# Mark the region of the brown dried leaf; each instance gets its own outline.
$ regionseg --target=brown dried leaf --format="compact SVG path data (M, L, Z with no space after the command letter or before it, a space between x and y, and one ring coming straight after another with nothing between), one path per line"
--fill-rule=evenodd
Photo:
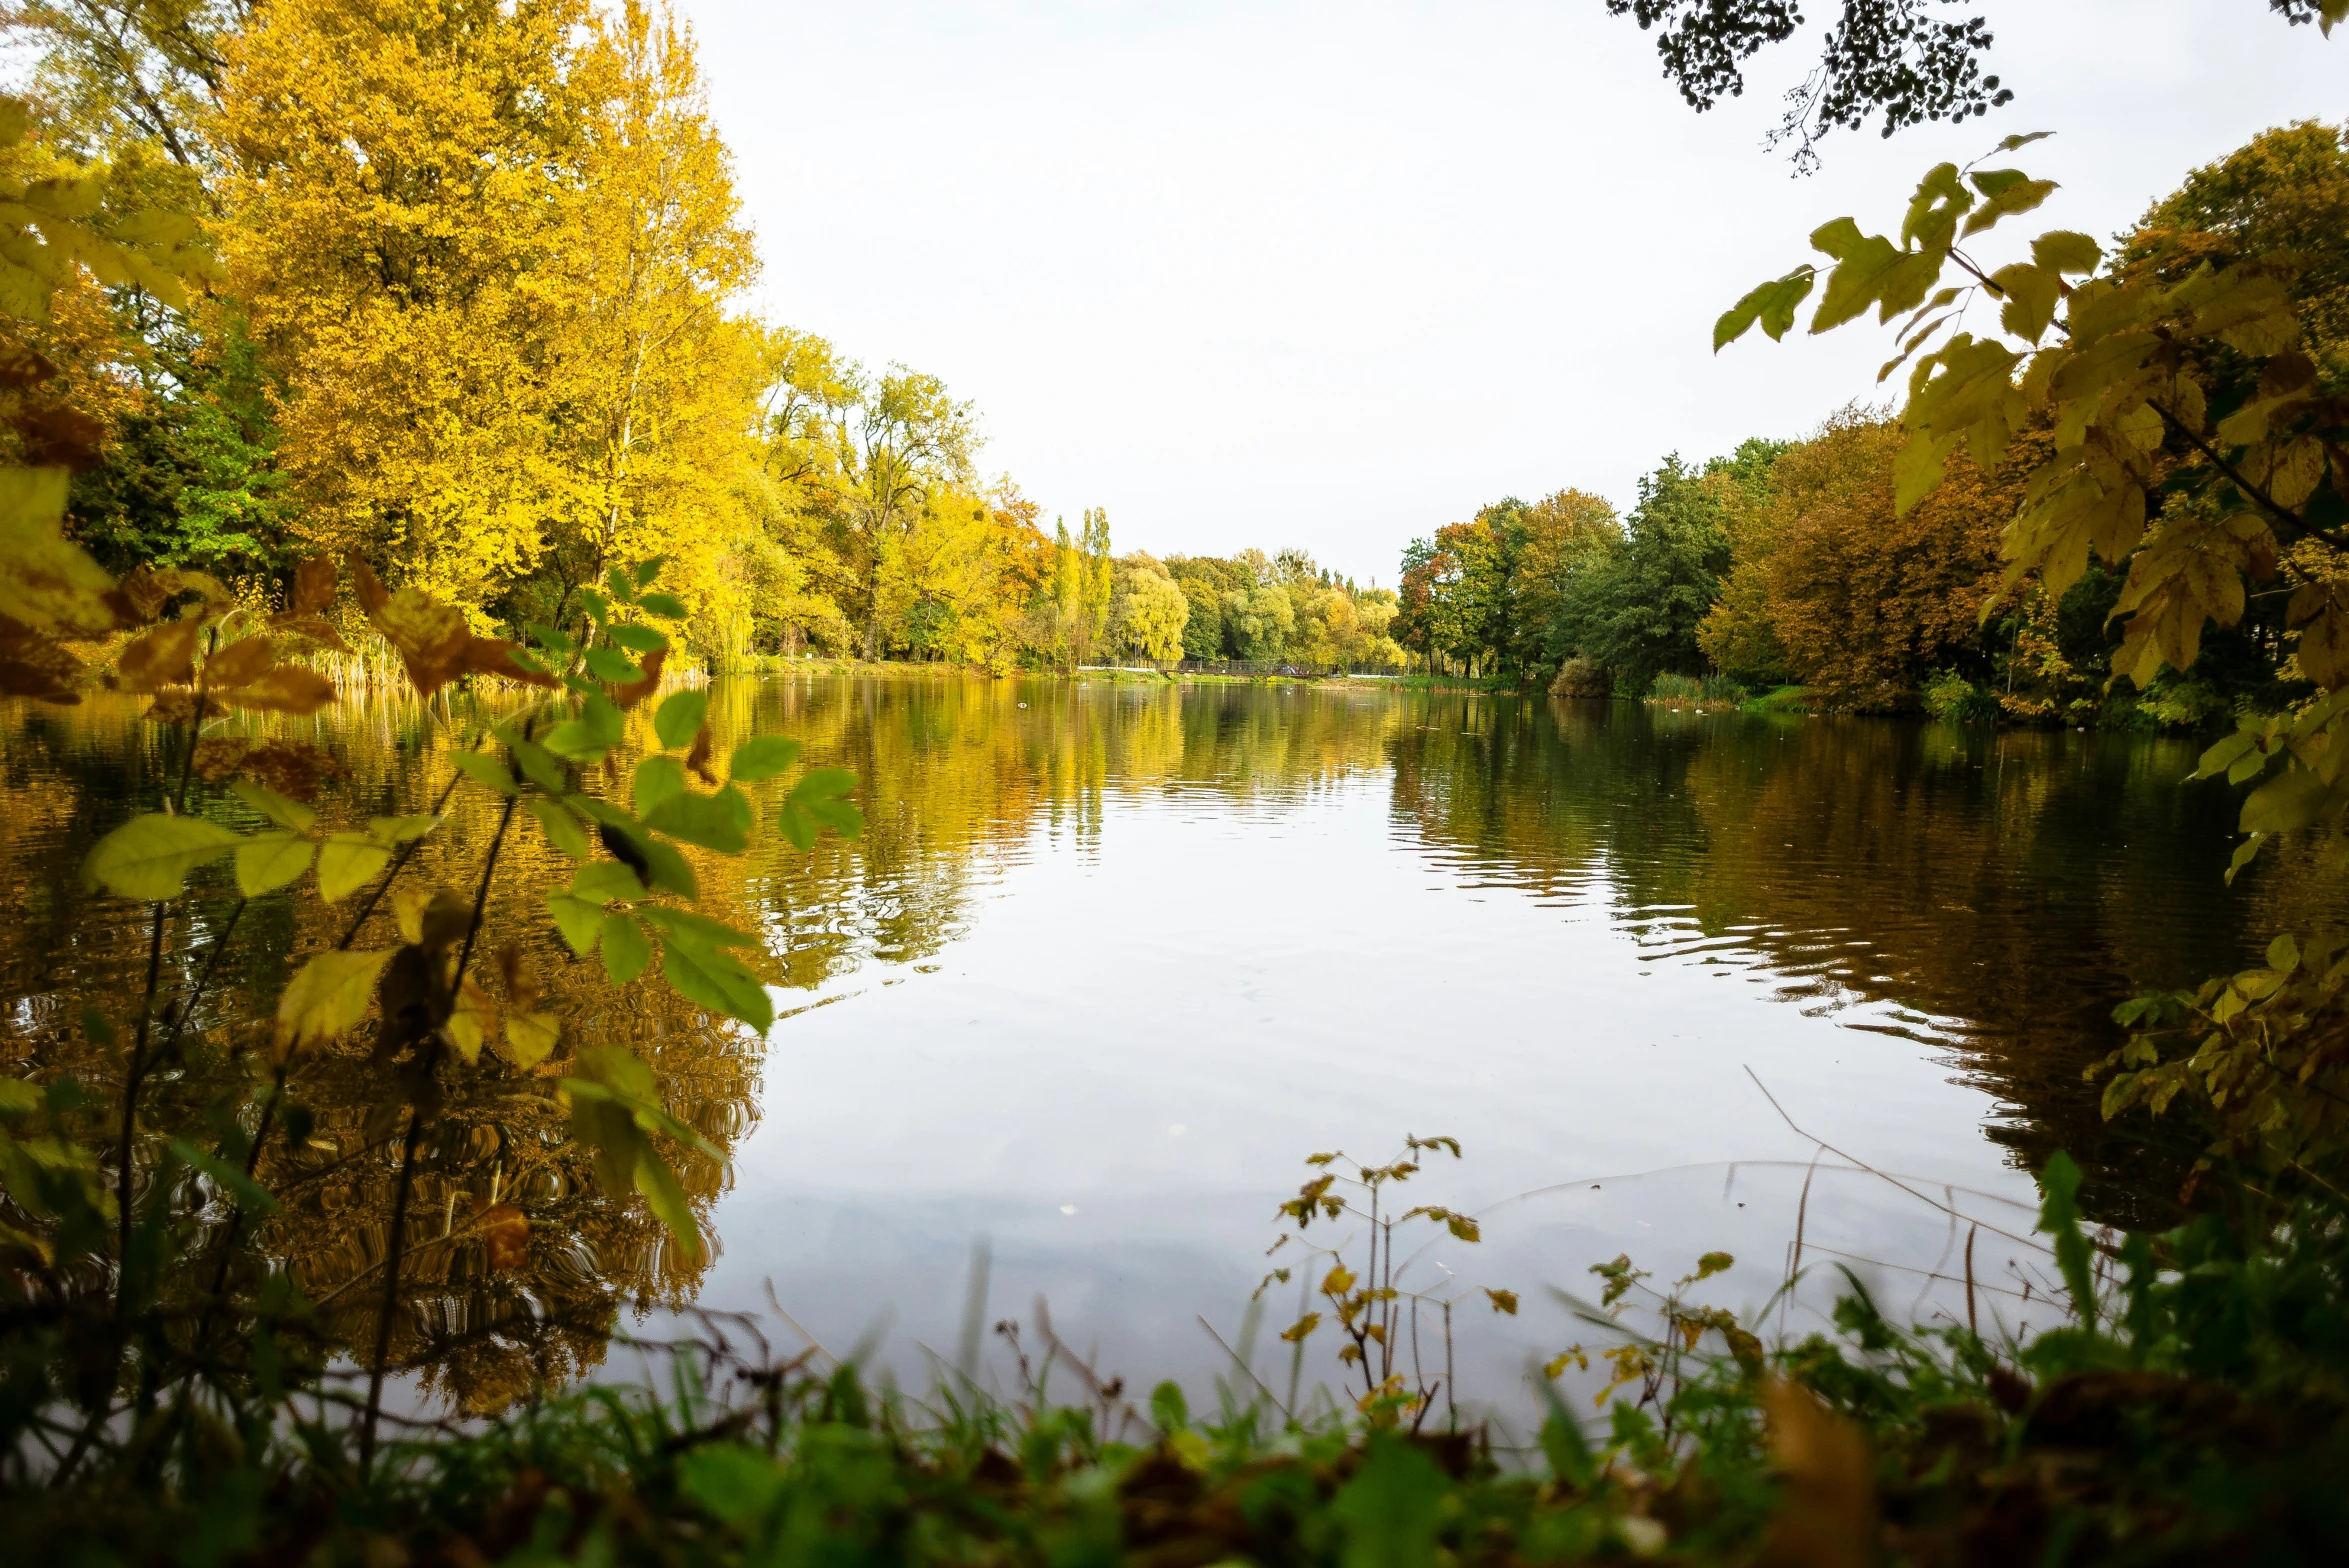
M347 655L353 652L333 625L322 616L305 614L280 614L270 618L269 625L272 630L303 638L314 644Z
M166 686L187 684L194 679L193 656L201 626L192 619L161 624L129 643L118 657L115 683L119 689L135 692L154 692Z
M513 662L511 655L521 650L519 644L511 640L473 636L466 646L464 667L467 672L495 676L541 687L552 687L558 684L552 675L523 668Z
M96 466L107 432L105 424L94 416L60 403L42 403L19 411L14 418L26 458L36 466L57 466L83 473Z
M57 366L26 344L11 336L0 340L0 389L23 391L57 374Z
M26 697L61 705L74 705L81 700L77 687L83 672L80 662L65 646L0 615L0 694Z
M1761 1562L1771 1568L1866 1568L1875 1561L1875 1513L1871 1461L1866 1440L1857 1428L1834 1415L1807 1391L1789 1381L1773 1381L1765 1396L1773 1455L1785 1483L1785 1493Z
M321 783L328 778L349 778L348 767L321 749L304 742L285 740L258 742L239 737L214 737L200 741L190 765L196 775L214 783L241 775L281 795L304 802L314 801Z
M331 680L322 674L296 666L281 664L268 669L258 679L220 694L231 704L249 710L282 712L302 717L314 714L335 700L336 690Z
M528 1219L520 1210L509 1204L476 1202L475 1212L483 1238L489 1264L492 1270L505 1271L523 1268L527 1262L530 1228Z
M465 669L472 635L462 612L437 601L413 584L394 592L387 591L363 558L353 551L348 561L356 594L372 625L399 651L412 684L421 695L430 695Z
M720 782L709 766L712 750L712 740L709 728L705 721L697 730L693 744L685 760L685 765L706 783L715 788Z
M252 636L233 642L215 652L205 663L203 684L220 689L241 687L260 678L275 662L275 646L266 636Z
M169 725L186 725L199 721L199 699L191 688L181 687L167 691L156 697L142 716L147 721ZM219 694L211 694L201 700L201 718L206 719L218 717L228 711Z
M667 651L665 646L643 655L639 661L643 674L638 681L609 687L615 702L624 710L632 708L658 689Z
M179 597L192 592L200 597L202 607L193 613L183 612L181 618L203 625L234 607L236 600L228 588L208 573L177 569L156 569L142 564L122 579L116 597L118 612L124 624L142 624L155 620Z
M530 972L519 944L509 942L499 947L496 957L504 992L511 1006L518 1011L528 1011L534 1008L543 991Z
M331 554L321 553L301 563L296 570L289 599L288 614L292 616L314 616L330 607L335 599L338 582L336 566Z

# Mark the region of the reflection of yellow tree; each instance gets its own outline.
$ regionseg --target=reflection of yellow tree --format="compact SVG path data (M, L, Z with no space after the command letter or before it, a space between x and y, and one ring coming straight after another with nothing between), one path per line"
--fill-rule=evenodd
M552 1091L579 1042L625 1043L652 1068L664 1101L724 1152L755 1119L757 1051L744 1034L658 986L610 987L599 965L574 963L551 931L538 892L567 878L570 866L532 834L508 842L485 914L492 941L522 940L566 1026L557 1055L527 1073L485 1052L478 1071L450 1079L415 1179L392 1354L467 1409L498 1405L531 1385L597 1363L621 1309L690 1301L711 1251L690 1259L634 1199L605 1193ZM25 721L11 741L12 766L0 780L0 811L11 825L0 854L47 919L7 943L9 995L24 1000L0 1015L0 1048L12 1073L60 1069L105 1084L116 1063L82 1043L66 1001L136 992L145 934L116 901L85 896L78 884L79 823L113 816L159 762L131 704L102 698ZM283 1205L264 1230L264 1254L321 1307L318 1326L326 1349L358 1349L370 1344L387 1250L403 1106L363 1041L343 1041L307 1053L290 1079L293 1100L315 1120L301 1148L272 1143L257 1174ZM149 1099L154 1126L200 1130L206 1111L243 1080L287 972L340 937L355 905L280 897L255 901L238 915L231 957L208 987L177 1069ZM444 753L467 742L489 715L459 702L352 704L316 720L230 721L323 741L345 761L352 775L320 803L324 817L362 820L391 802L428 799L450 772ZM450 821L421 847L412 873L420 884L466 885L499 812L485 791L459 790L448 802ZM187 995L236 906L233 887L218 879L169 935L167 994ZM517 1205L530 1220L531 1240L521 1265L492 1269L475 1211L496 1201ZM696 855L709 915L740 920L739 875L724 856ZM718 1166L690 1158L677 1162L690 1199L703 1218L721 1183ZM175 1286L191 1304L207 1297L218 1258L202 1245ZM373 918L389 932L389 904Z

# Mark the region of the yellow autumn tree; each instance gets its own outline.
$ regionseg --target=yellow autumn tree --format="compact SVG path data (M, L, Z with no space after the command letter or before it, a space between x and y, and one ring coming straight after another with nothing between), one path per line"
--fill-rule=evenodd
M284 0L232 44L222 94L225 230L233 289L281 386L279 458L297 504L297 529L318 546L359 549L477 617L500 605L520 619L551 617L612 562L663 553L704 643L741 641L743 563L727 561L758 381L756 337L728 308L756 269L750 237L739 223L725 149L707 119L689 34L633 2L609 17L577 0Z
M742 472L757 463L753 431L762 372L760 334L731 308L758 270L752 235L741 222L727 149L709 118L690 34L670 17L631 0L599 26L580 88L589 98L559 277L558 399L549 430L550 445L571 483L549 520L548 553L532 594L548 612L613 565L660 555L671 561L662 581L694 614L695 641L711 653L738 653L750 643L751 552L738 548L747 514L738 491Z
M233 292L247 304L252 332L281 384L279 458L298 503L296 530L319 547L363 549L431 592L470 609L537 564L549 502L583 491L585 476L558 470L549 450L546 366L571 315L557 268L590 107L579 100L592 12L579 0L281 0L230 45L220 131L231 169L224 183L224 238Z

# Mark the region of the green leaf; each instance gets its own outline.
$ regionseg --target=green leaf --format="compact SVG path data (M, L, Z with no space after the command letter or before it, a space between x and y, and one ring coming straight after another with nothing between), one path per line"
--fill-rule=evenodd
M551 794L562 794L568 787L569 781L565 767L545 748L530 741L517 739L510 743L510 749L525 775L534 783Z
M639 818L649 827L654 809L685 792L687 787L683 763L678 758L662 755L652 755L641 759L634 770L632 781L632 803Z
M447 819L436 815L413 815L396 817L374 817L369 819L368 834L379 842L390 845L422 838L439 827Z
M672 620L684 620L687 615L686 607L681 600L664 593L644 594L638 602L641 609L648 614Z
M290 1051L310 1043L337 1037L356 1027L365 1014L377 980L395 950L387 949L368 952L325 951L312 956L296 974L279 999L275 1027L276 1048L281 1060Z
M510 773L502 763L493 757L480 752L460 752L452 754L450 760L453 766L475 780L506 796L519 795L519 788Z
M861 836L864 820L861 811L852 803L841 800L811 802L802 808L819 828L829 828L842 838L855 839Z
M671 932L661 942L663 979L681 996L709 1010L736 1018L763 1032L773 1020L772 1000L748 968L730 955Z
M2288 933L2277 936L2272 940L2265 955L2269 969L2288 974L2300 966L2300 950L2293 936Z
M583 958L595 951L602 929L605 914L597 903L560 891L546 894L546 904L563 938L575 954Z
M649 653L668 647L669 641L666 635L651 627L633 624L615 624L607 628L607 634L614 644L637 654Z
M2057 1264L2081 1324L2093 1328L2097 1320L2097 1300L2093 1284L2091 1248L2080 1227L2080 1212L2075 1200L2082 1176L2068 1153L2059 1149L2049 1157L2040 1178L2043 1202L2038 1230L2051 1236Z
M100 887L122 897L157 903L180 895L190 871L233 850L238 837L226 829L200 819L159 813L136 817L106 835L93 847L83 866L84 887Z
M690 747L705 717L707 701L706 691L689 689L675 692L661 702L655 717L656 734L663 748L675 750Z
M748 844L745 829L729 802L718 797L684 791L663 799L644 814L645 826L688 843L729 854L738 853Z
M573 859L585 861L593 856L593 848L578 818L558 802L537 797L527 803L527 808L539 822L550 843Z
M716 947L757 946L758 938L696 912L649 904L640 912L646 919L666 932L703 946Z
M1972 178L1988 199L1966 221L1961 234L1970 236L1986 230L2007 216L2036 209L2058 187L2055 181L2030 179L2017 170L1979 172Z
M1448 1484L1441 1470L1423 1450L1399 1437L1375 1430L1369 1437L1365 1462L1330 1504L1330 1512L1342 1526L1346 1545L1341 1561L1345 1568L1418 1568L1437 1560L1436 1546Z
M760 782L776 776L795 762L801 750L798 741L778 736L761 736L750 739L735 749L729 767L729 777L736 782Z
M638 845L646 860L650 883L654 889L671 892L689 900L698 899L698 884L689 864L678 850L662 840L647 838Z
M546 738L546 747L558 755L580 761L599 761L604 752L619 744L625 734L625 714L598 691L586 698L579 717L561 722Z
M1887 238L1863 234L1849 217L1843 217L1822 226L1811 235L1813 247L1837 259L1809 329L1817 335L1858 317L1877 301L1886 278L1907 259Z
M603 594L593 587L582 589L582 601L590 620L600 627L610 619L610 604Z
M231 782L231 789L245 804L281 827L297 833L308 831L315 822L316 813L307 805L276 793L248 780L239 779Z
M2294 768L2267 782L2244 799L2239 820L2239 830L2246 833L2267 834L2292 831L2312 825L2323 815L2329 792L2320 776L2307 768Z
M614 900L633 901L646 897L646 890L632 869L616 860L597 860L581 866L575 874L570 890L571 895L600 907Z
M680 1250L689 1259L697 1259L701 1251L698 1231L685 1190L668 1165L648 1143L639 1152L634 1172L634 1184L654 1213L670 1231Z
M668 558L659 554L639 562L634 569L634 585L639 589L647 587L657 580Z
M338 833L329 837L319 849L317 857L317 877L320 896L328 902L336 902L360 888L388 863L390 852L381 841L369 835Z
M612 648L590 648L583 656L587 668L597 679L614 684L623 684L640 680L643 676L643 669L624 653Z
M776 1461L738 1444L706 1444L688 1452L678 1463L680 1486L693 1501L720 1520L740 1527L763 1516L782 1487L782 1476Z
M316 848L311 841L290 832L256 835L240 843L235 852L235 870L240 892L246 898L258 897L294 882L309 868Z
M1792 323L1796 310L1813 289L1817 271L1807 263L1779 279L1768 281L1751 290L1716 321L1712 340L1715 352L1738 338L1757 321L1772 340L1781 340Z
M525 631L543 647L559 655L568 655L575 651L577 645L570 636L558 630L536 623L526 624Z
M633 603L635 596L635 584L630 574L615 564L607 569L605 584L614 601L624 604Z
M615 911L605 914L601 927L603 956L607 974L613 985L625 986L636 980L650 964L653 946L637 921L623 913Z
M855 787L856 775L850 770L834 767L810 769L792 789L788 798L794 803L803 805L813 801L845 795Z

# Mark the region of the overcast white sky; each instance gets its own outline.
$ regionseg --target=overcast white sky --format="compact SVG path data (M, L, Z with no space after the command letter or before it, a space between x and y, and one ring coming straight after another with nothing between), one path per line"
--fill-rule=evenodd
M1820 174L1799 180L1760 140L1815 50L1815 33L1763 55L1745 99L1698 117L1660 76L1651 39L1592 0L1158 0L860 0L859 4L684 0L766 264L759 305L771 319L819 332L871 366L895 359L937 374L981 412L987 473L1008 472L1052 514L1107 507L1117 548L1196 553L1300 544L1337 569L1392 585L1403 544L1496 498L1582 486L1626 505L1662 454L1711 455L1749 435L1798 436L1872 385L1886 339L1870 326L1776 347L1757 337L1712 357L1710 322L1747 287L1804 259L1809 229L1846 211L1886 231L1918 174L1943 157L1968 161L2009 131L2055 130L2020 161L2064 182L2041 224L2110 235L2202 163L2275 123L2349 116L2349 39L2281 25L2262 0L1981 0L2015 104L1964 128L1829 137Z

